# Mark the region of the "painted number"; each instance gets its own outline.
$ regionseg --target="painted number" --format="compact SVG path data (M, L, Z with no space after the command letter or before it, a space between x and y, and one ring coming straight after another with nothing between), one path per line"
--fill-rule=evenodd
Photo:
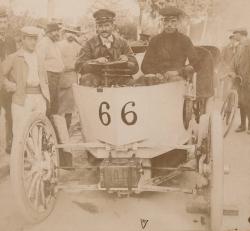
M132 105L130 106L135 107L135 102L129 101L131 102L126 103L123 107L121 113L121 117L123 122L127 125L132 125L136 123L137 119L137 114L133 111L127 111L126 113L126 108L128 105Z
M127 125L134 125L137 121L137 114L133 111L126 111L127 107L130 106L135 107L135 102L131 101L127 103L122 107L121 114L121 118L123 122ZM110 114L106 111L103 110L109 110L110 108L110 106L108 102L105 101L101 103L99 107L99 117L101 122L104 126L108 126L111 122L111 118Z
M103 102L100 104L99 111L99 117L101 122L104 126L108 126L111 122L111 118L109 114L107 113L109 112L103 112L103 108L105 105L107 111L108 110L110 109L110 105L107 102Z

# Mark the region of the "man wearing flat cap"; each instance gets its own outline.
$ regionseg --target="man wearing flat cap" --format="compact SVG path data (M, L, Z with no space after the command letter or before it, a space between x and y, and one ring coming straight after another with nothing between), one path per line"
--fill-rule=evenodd
M164 28L163 32L159 34L152 38L150 42L143 60L141 68L144 74L180 75L184 75L184 71L189 69L185 67L186 60L188 59L190 65L194 67L197 61L196 53L193 45L190 39L185 35L179 32L178 29L179 21L181 16L185 13L179 9L175 7L168 7L160 10L160 15L162 15L162 19Z
M15 138L19 138L19 132L21 132L26 121L29 117L32 112L46 113L46 106L50 99L48 86L47 81L47 73L42 62L35 51L39 33L39 29L37 27L28 26L21 28L22 43L22 47L16 52L7 57L3 64L3 75L8 83L8 90L13 93L12 98L12 104L11 106L13 122L13 137L15 143Z
M6 140L6 153L10 153L12 140L12 122L11 109L11 105L12 93L11 93L7 91L9 87L5 81L3 84L3 80L4 79L0 78L0 112L2 107L5 111L6 135L5 134ZM8 16L7 9L4 7L0 7L0 58L1 62L3 62L9 54L16 52L16 44L14 38L11 37L7 35L8 21Z
M76 66L77 71L83 75L82 78L85 85L100 85L103 80L101 69L97 69L87 63L92 60L96 61L100 63L106 63L110 61L114 61L121 60L126 62L126 69L128 69L131 75L136 74L139 68L138 64L134 55L126 40L113 34L114 29L114 25L115 13L109 10L102 9L95 12L93 16L96 22L96 29L97 35L92 38L86 42L80 53L79 58L77 61Z
M229 74L233 77L239 76L242 80L240 88L238 89L239 99L239 104L241 119L241 123L237 129L236 128L236 132L242 132L246 130L249 135L250 133L250 79L250 64L249 60L250 54L250 41L247 37L248 33L246 29L244 28L238 28L233 31L234 37L239 43L239 46L235 55L233 59L232 66L231 65L232 73ZM246 123L248 118L248 128Z
M47 115L50 116L54 114L57 114L58 110L58 100L59 84L60 78L64 70L64 64L62 58L61 52L58 45L58 41L60 40L60 31L61 29L58 23L49 23L46 30L46 34L40 41L37 46L37 52L41 60L43 60L47 71L49 87L50 95L50 100L51 98L49 109L48 107Z
M68 25L63 28L64 39L58 43L62 56L63 61L65 67L59 82L59 101L58 114L64 116L65 116L66 122L68 129L69 129L71 122L72 114L75 110L75 106L72 88L72 84L76 83L78 82L78 78L77 74L75 70L75 64L78 56L81 49L81 45L79 43L78 39L80 32L79 28L75 26Z

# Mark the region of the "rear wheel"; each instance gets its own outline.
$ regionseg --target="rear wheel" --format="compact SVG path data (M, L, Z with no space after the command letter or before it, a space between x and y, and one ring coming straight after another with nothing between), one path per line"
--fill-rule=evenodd
M52 211L55 205L57 194L55 190L58 174L57 170L58 162L58 151L55 147L57 140L54 130L49 120L44 115L38 114L32 114L25 126L19 137L14 139L11 156L11 167L10 169L11 181L15 198L21 212L26 220L32 223L42 222Z

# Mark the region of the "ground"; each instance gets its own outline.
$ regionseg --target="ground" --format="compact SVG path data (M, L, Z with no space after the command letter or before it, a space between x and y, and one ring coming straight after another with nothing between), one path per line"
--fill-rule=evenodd
M28 225L19 214L12 196L9 177L8 176L0 181L0 230L7 231L45 231L49 230L58 231L83 230L94 231L101 230L138 231L143 230L141 223L141 219L148 220L147 224L144 230L148 231L185 230L203 230L205 229L201 222L204 218L200 215L190 215L185 212L185 203L193 197L190 195L185 195L178 193L147 193L131 198L118 198L103 192L91 192L77 193L61 192L59 196L57 204L54 211L43 223L35 225ZM239 216L223 216L224 230L235 230L246 231L250 230L250 224L248 220L250 216L250 186L249 182L250 168L250 136L245 133L237 134L232 130L224 142L224 147L225 163L230 165L230 174L225 176L224 189L224 203L228 205L237 205L239 212ZM239 122L238 115L232 129L234 130Z

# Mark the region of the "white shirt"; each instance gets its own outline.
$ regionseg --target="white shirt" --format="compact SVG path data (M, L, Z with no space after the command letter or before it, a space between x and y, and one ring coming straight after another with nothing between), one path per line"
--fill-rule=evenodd
M38 63L37 54L34 52L31 53L27 51L24 51L23 54L24 54L24 58L28 65L28 72L27 81L27 85L31 87L39 86L40 83L38 69Z
M59 48L61 52L63 63L64 61L65 70L74 70L77 57L81 49L81 46L77 43L74 41L70 42L65 39L59 42L58 43Z
M103 38L101 35L100 38L101 40L103 45L107 47L109 49L110 49L112 44L114 40L112 35L111 35L107 38Z
M53 42L51 39L46 36L39 41L39 42L37 46L37 53L41 59L45 64L46 70L52 72L59 73L63 72L64 68L64 64L63 62L61 53L59 48L57 42Z

